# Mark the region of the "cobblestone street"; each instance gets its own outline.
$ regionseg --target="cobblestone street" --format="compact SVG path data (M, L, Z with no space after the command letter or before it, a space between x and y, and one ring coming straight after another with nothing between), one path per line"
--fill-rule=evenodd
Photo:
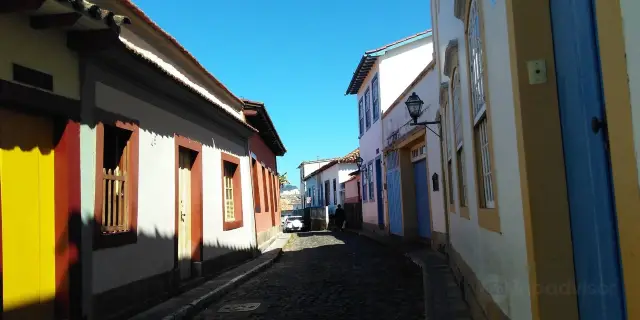
M309 319L405 319L424 319L424 305L422 283L422 274L420 268L402 256L366 238L350 233L317 232L296 234L284 249L283 254L273 266L237 288L194 318L199 320L218 319L294 319L304 320ZM221 308L232 304L261 303L254 311L236 312L220 312Z

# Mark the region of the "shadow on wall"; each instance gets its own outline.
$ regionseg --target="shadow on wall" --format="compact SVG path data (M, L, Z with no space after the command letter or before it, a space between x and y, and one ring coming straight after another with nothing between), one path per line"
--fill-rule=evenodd
M119 255L118 259L128 259L129 263L155 255L174 256L173 268L166 273L154 275L83 299L83 276L92 275L91 266L83 266L83 261L90 261L91 257L81 256L93 252L93 248L82 248L93 244L82 240L82 236L94 232L96 223L86 224L82 222L79 199L71 199L80 195L80 151L59 152L59 148L69 149L68 143L75 143L75 148L79 148L79 127L76 123L71 132L67 130L72 122L65 118L52 118L0 109L0 149L4 170L0 172L3 178L0 184L2 209L2 259L0 264L2 309L1 319L51 319L54 313L56 318L81 319L89 310L83 310L83 300L90 299L95 319L120 319L138 312L189 288L180 278L176 248L177 235L161 235L158 231L147 233L138 230L136 244L143 244L147 253L142 256ZM149 117L140 122L93 108L83 110L82 123L94 129L97 122L88 119L100 119L106 123L119 121L138 125L141 130L172 139L177 134L185 136L209 146L241 156L246 156L246 148L207 131L219 131L193 115L183 113L178 117L197 124L202 128L182 127L191 132L172 132L160 118ZM214 253L217 258L201 262L202 281L257 255L255 249L207 243L200 246L200 252ZM31 166L40 166L41 157L51 154L53 149L55 154L46 168L50 173L29 174ZM36 208L28 203L46 202L49 208ZM105 250L119 250L139 253L139 250L125 250L126 246ZM22 150L24 158L13 156L15 150ZM41 180L46 182L47 188L36 187ZM20 180L20 175L28 175L28 183ZM10 232L18 228L27 232ZM93 278L100 278L101 274L93 274ZM115 275L125 270L114 270ZM41 251L50 247L52 252ZM29 256L24 260L20 254ZM30 163L21 163L26 158Z
M208 252L216 251L220 254L214 259L202 261L202 275L181 280L179 267L183 261L178 261L176 253L174 268L168 272L155 275L94 295L92 301L94 319L121 319L130 317L172 297L195 287L225 271L253 258L260 253L256 250L222 245L205 245L202 249ZM88 310L82 310L82 278L83 268L82 259L79 254L82 250L81 228L94 228L94 226L82 224L79 212L72 212L67 229L57 237L55 249L56 271L56 297L50 297L36 302L38 293L32 293L36 298L11 308L4 308L0 318L4 320L51 319L54 313L56 319L83 319L82 314L86 314ZM175 237L163 237L156 231L155 236L139 232L136 243L143 243L149 250L149 255L155 254L157 249L173 248L177 241ZM144 259L144 256L137 256L130 259ZM41 263L41 267L47 268L46 263ZM191 274L195 275L193 263ZM101 277L95 273L92 277Z

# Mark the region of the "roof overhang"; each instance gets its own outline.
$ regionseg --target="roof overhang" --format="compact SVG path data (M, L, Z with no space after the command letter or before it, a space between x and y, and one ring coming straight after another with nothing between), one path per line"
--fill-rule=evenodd
M346 95L357 94L372 68L373 68L379 57L392 50L414 42L432 36L432 30L428 30L384 46L380 48L368 51L363 55L356 69L353 74L352 78L345 94Z
M245 105L243 112L249 124L258 130L259 135L262 139L276 156L283 156L287 151L279 136L271 119L263 103L244 99L243 101Z

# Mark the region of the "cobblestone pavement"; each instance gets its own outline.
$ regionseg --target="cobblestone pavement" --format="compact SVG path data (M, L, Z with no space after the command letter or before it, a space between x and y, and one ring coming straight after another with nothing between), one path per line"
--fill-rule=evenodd
M294 237L284 249L283 254L273 266L237 288L194 318L199 320L220 319L239 319L266 320L285 319L290 320L333 319L402 320L424 319L424 306L421 269L406 258L364 237L349 233L316 232L318 233L301 233ZM238 312L218 312L225 306L245 303L260 303L259 307L252 311Z

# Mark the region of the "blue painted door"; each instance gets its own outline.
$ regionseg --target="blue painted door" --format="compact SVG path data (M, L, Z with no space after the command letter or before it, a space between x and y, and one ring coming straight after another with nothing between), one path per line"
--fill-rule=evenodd
M381 158L377 157L375 161L376 179L376 196L378 216L378 224L382 230L384 227L384 211L382 193L382 173Z
M612 197L611 177L607 145L606 128L598 129L605 116L603 102L593 0L551 0L551 8L558 94L560 111L571 223L578 302L581 319L625 319L625 306L619 254L617 228Z
M426 159L424 159L413 163L413 168L415 188L416 209L417 211L418 229L420 237L426 238L430 238L431 234L431 225L429 207L429 192L427 180L427 172Z
M394 151L389 153L386 157L386 168L387 196L389 216L389 222L390 232L393 234L403 236L402 221L401 194L400 175L398 153Z

